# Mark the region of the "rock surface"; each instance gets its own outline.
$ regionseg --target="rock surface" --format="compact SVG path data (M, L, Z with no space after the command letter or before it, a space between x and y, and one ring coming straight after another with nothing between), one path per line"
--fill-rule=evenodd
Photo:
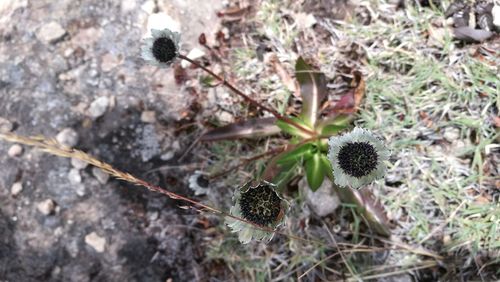
M193 137L174 136L175 124L189 108L195 97L175 82L172 69L159 69L146 65L139 57L141 43L150 15L154 12L166 13L176 22L183 33L183 45L188 51L197 46L197 38L201 32L212 34L221 2L178 1L162 0L158 1L100 0L72 1L68 0L52 1L0 0L0 133L13 132L30 136L43 135L84 151L120 169L158 185L167 186L182 194L189 190L178 179L185 177L178 170L165 172L156 169L165 165L176 165L175 160L161 160L159 156L168 151L177 156L191 144ZM201 243L205 235L195 226L197 213L178 208L178 203L163 196L124 182L110 179L83 163L49 155L25 145L21 156L13 158L7 153L13 144L0 141L0 280L11 281L164 281L170 278L174 281L198 281L198 273L205 273L211 267L202 263L206 246ZM141 115L146 109L156 113L156 117L149 113L141 119Z

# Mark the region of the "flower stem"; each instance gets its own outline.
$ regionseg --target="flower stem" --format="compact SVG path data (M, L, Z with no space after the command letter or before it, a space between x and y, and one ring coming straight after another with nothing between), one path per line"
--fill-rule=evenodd
M179 55L178 57L189 62L194 65L200 68L209 74L231 90L236 94L244 99L246 102L270 113L278 119L293 126L306 133L312 136L316 136L317 134L316 132L302 126L287 117L282 115L274 109L270 108L255 100L250 97L237 88L222 77L216 74L212 71L193 60L183 55Z

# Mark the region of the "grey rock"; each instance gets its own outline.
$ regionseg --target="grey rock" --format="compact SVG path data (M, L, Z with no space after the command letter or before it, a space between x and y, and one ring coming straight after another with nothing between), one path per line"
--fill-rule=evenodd
M54 21L45 24L39 29L36 35L39 40L47 44L53 43L60 39L66 34L66 30L58 23Z
M110 102L108 97L104 96L102 96L93 101L90 106L88 110L88 112L89 116L95 119L96 119L102 116L106 111L108 107Z
M13 124L8 120L4 118L0 117L0 133L6 133L10 132L13 128Z
M79 159L73 158L71 158L71 165L75 168L79 170L85 169L88 165L88 163Z
M56 136L56 140L61 144L69 147L73 147L77 145L79 138L78 140L78 135L76 131L74 129L70 128L65 128Z
M108 174L101 169L96 167L93 167L92 169L92 173L97 180L102 184L106 184L108 181L110 177L109 174Z
M305 178L304 178L298 183L301 191L305 197L306 202L311 208L318 216L325 216L333 212L340 205L340 201L338 197L334 191L332 187L332 183L329 179L325 179L321 186L314 192L310 189Z
M77 195L81 197L85 196L86 194L86 189L84 184L80 183L74 185L74 189Z
M68 174L68 178L70 182L70 183L74 185L79 184L82 182L82 178L79 170L75 168L74 168L70 170Z

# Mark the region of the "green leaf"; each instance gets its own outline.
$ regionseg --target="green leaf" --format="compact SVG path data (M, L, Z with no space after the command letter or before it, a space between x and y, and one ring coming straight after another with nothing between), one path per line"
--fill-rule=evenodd
M324 119L318 121L317 129L324 134L328 134L326 131L332 132L333 131L335 131L335 126L338 127L342 127L342 129L347 128L354 118L354 115L350 114L349 115L345 114L342 114ZM337 133L336 132L333 132L332 136L333 135ZM331 127L327 129L326 130L327 127Z
M276 124L282 131L289 134L293 136L298 136L304 138L306 138L311 137L308 134L303 132L303 131L292 125L280 120L279 119L276 123ZM296 117L288 117L296 123L306 128L310 129L310 126L309 126L302 120Z
M271 182L275 184L278 188L279 189L283 189L288 183L297 173L297 169L299 165L296 161L295 163L286 164L286 165L279 166L280 170L280 172L273 178Z
M306 143L294 149L287 153L282 155L277 161L277 164L282 164L287 163L292 161L297 162L303 159L305 160L310 158L315 148L315 146L314 145L310 143Z
M335 135L339 132L347 127L348 126L342 125L330 124L328 125L327 125L322 129L321 134L324 135L330 136Z
M301 95L303 104L300 116L312 127L314 127L319 114L321 103L327 96L327 87L326 76L322 73L314 69L306 63L302 57L298 57L295 68L297 81L299 82L300 88L300 95Z
M325 171L324 165L321 160L322 153L316 152L318 153L314 154L311 158L307 160L305 164L306 176L308 183L312 191L316 191L321 185L323 182L325 175L326 169Z
M325 154L321 154L321 163L322 167L325 171L325 173L328 177L333 182L334 177L333 175L333 171L330 160L328 158Z

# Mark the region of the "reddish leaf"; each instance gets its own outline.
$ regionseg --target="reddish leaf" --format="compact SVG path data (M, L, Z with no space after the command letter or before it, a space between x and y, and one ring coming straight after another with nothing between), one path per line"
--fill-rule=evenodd
M497 128L500 128L500 117L496 116L494 116L493 119L494 123Z
M365 92L366 85L361 73L358 71L352 71L353 79L351 85L351 89L344 95L341 98L329 112L332 113L337 113L351 114L356 112L359 108L363 99Z
M356 205L357 209L363 216L365 223L377 234L388 238L391 234L386 214L380 202L375 201L373 195L370 190L366 188L359 190L348 188L339 187L334 184L334 188L336 192L337 192L343 203L348 203Z
M226 21L236 21L241 20L250 9L250 5L245 5L247 6L239 7L240 6L234 7L230 7L226 9L217 12L217 16L224 19Z
M218 128L212 130L203 135L200 140L203 141L211 141L224 140L246 138L254 138L267 136L279 133L281 130L276 124L276 118L258 118L256 119L251 119L241 122L232 124Z
M303 106L302 107L301 116L310 126L314 126L319 115L320 108L321 104L327 95L326 76L322 73L314 69L305 62L301 56L297 60L295 68L296 72L296 77L300 86L300 94L302 97Z

